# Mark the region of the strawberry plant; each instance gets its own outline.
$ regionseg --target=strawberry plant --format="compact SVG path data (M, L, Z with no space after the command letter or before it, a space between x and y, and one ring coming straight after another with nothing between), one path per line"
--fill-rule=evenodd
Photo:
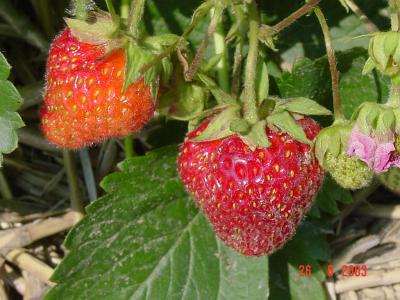
M366 2L348 0L330 1L186 0L41 0L28 2L20 1L0 3L0 197L2 205L0 216L0 299L197 299L201 300L278 299L367 299L365 295L381 284L395 292L398 277L377 272L397 267L391 263L382 268L369 258L389 255L385 262L397 259L387 232L376 218L396 218L400 161L400 2L377 0ZM377 280L366 280L368 267ZM370 199L377 208L363 204Z

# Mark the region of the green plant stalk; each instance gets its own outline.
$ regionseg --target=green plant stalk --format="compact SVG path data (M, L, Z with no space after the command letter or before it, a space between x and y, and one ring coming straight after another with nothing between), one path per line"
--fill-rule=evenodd
M118 24L119 20L118 22L118 16L114 7L112 0L105 0L108 11L110 14L114 23L114 24Z
M128 19L129 15L130 1L131 0L121 0L120 10L120 14L122 19Z
M369 32L373 33L379 31L378 27L369 19L356 3L352 0L347 0L345 1L347 5L351 10L364 24Z
M82 148L84 149L79 150L79 155L83 172L84 177L87 191L88 193L89 201L92 202L96 200L97 198L97 193L95 177L94 176L92 164L90 159L89 152L87 148Z
M400 86L399 84L394 82L394 80L392 80L389 97L387 104L394 107L400 107Z
M124 146L125 154L126 158L129 158L135 156L135 153L133 145L133 136L131 135L124 137Z
M247 121L251 124L255 124L258 120L257 110L256 87L255 83L256 79L256 73L258 57L258 50L259 42L258 37L260 24L257 6L255 0L252 0L248 7L249 21L249 49L246 63L245 72L245 78L243 98L244 106L244 116Z
M390 8L392 9L391 18L391 27L392 31L399 31L400 13L400 4L398 0L390 0L389 3Z
M210 37L214 34L220 19L225 8L221 7L217 7L214 11L209 25L207 31L201 44L190 66L185 72L185 80L188 81L192 81L196 74L202 60L205 54L206 50L208 46Z
M324 37L326 48L327 56L329 64L331 76L332 86L333 103L334 115L335 120L345 119L344 118L341 105L341 100L339 88L339 76L337 68L335 53L333 48L331 39L329 31L329 28L324 15L320 8L317 5L314 9L314 12L317 17L321 27Z
M135 156L135 153L133 145L133 136L131 135L129 135L124 138L124 147L125 157L127 158ZM120 8L121 16L122 19L128 19L130 10L129 11L130 5L130 0L122 0Z
M215 68L217 68L218 80L220 88L226 92L229 92L230 88L230 83L228 63L228 54L226 45L225 40L225 35L223 26L223 22L219 22L213 35L215 48L215 53L221 55L221 59ZM214 14L216 10L212 9L212 14Z
M190 24L186 29L179 39L177 40L178 41L166 49L160 54L151 61L143 66L140 71L141 74L143 74L149 70L149 69L158 64L166 57L173 53L179 47L181 43L185 41L200 22L200 18L198 18Z
M144 11L145 4L145 0L133 0L130 9L128 21L128 27L130 34L136 38L137 38L139 34L139 27Z
M13 195L10 188L6 178L1 169L0 171L0 193L3 199L10 200L14 199L13 198Z
M51 14L49 0L38 0L36 1L37 5L37 8L39 12L40 17L40 21L44 30L45 30L46 34L48 38L52 38L55 34L54 27L53 19Z
M70 195L71 209L76 212L84 214L84 210L81 199L81 195L79 187L78 177L75 162L72 153L64 148L63 153L64 164L69 185Z
M87 10L88 4L88 0L75 0L75 10L77 19L84 20L87 18L88 14Z

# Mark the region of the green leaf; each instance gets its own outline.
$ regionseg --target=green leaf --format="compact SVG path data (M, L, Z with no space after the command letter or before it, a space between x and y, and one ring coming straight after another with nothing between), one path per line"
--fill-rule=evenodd
M89 207L87 216L69 233L66 244L70 251L51 279L59 283L49 291L45 299L81 300L100 299L110 300L129 299L214 299L218 300L243 299L262 300L268 298L268 261L267 257L255 258L245 257L225 247L216 237L205 218L198 210L186 193L178 177L176 163L177 147L170 147L160 149L145 156L128 159L121 164L121 172L110 175L101 183L108 193Z
M0 56L0 79L0 101L0 168L3 160L3 154L7 154L10 153L17 148L18 140L16 129L25 125L16 110L21 106L23 100L19 93L12 83L6 80L10 71L10 66L2 54Z
M348 204L352 202L353 200L351 193L347 190L341 187L333 180L329 174L327 174L324 181L323 185L316 199L316 203L321 210L332 215L335 215L339 213L338 204L337 206L337 201Z
M162 34L154 36L146 37L146 39L142 42L147 46L152 48L155 50L161 51L164 48L169 47L177 43L180 37L174 34L166 33L167 34Z
M267 117L267 121L272 124L279 128L281 130L288 133L291 136L295 139L301 142L308 144L312 144L312 143L307 137L304 131L301 126L297 124L297 123L291 115L286 111L282 111L284 112L280 112L274 113Z
M281 104L278 104L277 109L283 109L288 111L305 115L332 115L331 111L320 105L316 102L310 99L302 97L296 97L298 98L294 98L288 99Z
M231 131L230 126L231 122L239 117L239 113L240 107L237 105L233 105L228 107L221 112L211 120L209 125L207 127L202 133L192 140L200 142L201 141L209 141L218 139L229 136L235 133Z
M236 99L229 94L224 91L217 86L213 79L203 74L199 73L198 75L197 73L197 77L204 85L204 86L208 88L215 98L217 102L219 105L228 104L235 104L237 103Z
M9 77L10 73L11 67L2 53L0 51L0 80L5 80Z
M161 64L156 64L151 67L143 74L141 72L142 67L154 60L155 56L150 50L144 49L133 44L129 42L129 45L126 50L127 61L126 68L126 76L123 88L124 90L128 88L131 84L139 80L143 75L145 84L151 85L152 89L153 99L156 99L158 85L157 80L161 70Z

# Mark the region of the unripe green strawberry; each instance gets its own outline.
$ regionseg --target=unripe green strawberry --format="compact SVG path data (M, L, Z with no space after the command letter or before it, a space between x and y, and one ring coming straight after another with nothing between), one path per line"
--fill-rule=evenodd
M378 176L379 181L388 189L394 193L398 195L400 195L400 169L395 167L392 167L386 172Z
M334 180L341 186L345 188L354 190L362 188L368 185L371 181L374 175L371 169L363 162L354 156L350 157L342 153L335 157L328 151L326 154L324 167L331 175Z
M362 188L366 186L371 182L374 173L370 167L356 156L349 156L346 154L347 148L347 143L352 127L350 123L346 121L336 121L333 125L322 130L321 131L316 138L315 145L315 153L320 163L331 175L334 180L341 186L345 188L354 190Z
M155 107L150 88L142 79L132 84L124 91L123 86L125 78L126 58L125 52L121 48L106 54L106 44L94 45L81 42L73 36L70 29L66 29L56 38L51 47L47 63L45 92L41 114L41 125L43 133L49 141L65 148L80 148L113 137L122 137L139 130L149 121L153 114Z

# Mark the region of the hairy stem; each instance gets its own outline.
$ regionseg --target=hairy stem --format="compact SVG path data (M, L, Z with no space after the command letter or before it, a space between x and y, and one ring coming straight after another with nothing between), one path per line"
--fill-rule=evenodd
M368 31L372 33L374 32L378 32L379 30L375 24L368 18L356 3L352 0L346 0L346 3L351 10L365 25Z
M395 107L400 107L400 85L394 82L394 80L392 80L390 92L388 102L387 100L387 104L392 106Z
M192 19L194 18L189 26L186 29L179 39L177 40L178 41L166 49L160 54L151 61L143 66L140 70L140 73L143 74L148 71L148 70L154 66L159 64L162 60L170 55L179 48L181 44L192 32L197 26L201 20L201 18L196 18L195 19L193 15Z
M203 58L208 45L210 37L214 34L219 21L223 11L223 9L219 7L215 9L215 10L210 23L208 29L192 63L187 71L185 75L185 79L188 81L192 81L197 72L198 69L201 62Z
M139 31L139 25L143 15L144 11L145 4L145 0L133 0L130 9L128 21L128 27L130 32L134 37L138 37Z
M84 20L87 18L88 14L88 4L89 0L75 0L75 12L77 19Z
M398 0L389 0L389 5L392 11L391 18L391 27L392 31L399 31L400 11L400 4Z
M129 16L129 12L130 0L121 0L120 10L120 14L122 19L127 19Z
M107 7L108 11L110 14L114 23L114 24L118 24L118 16L114 7L112 0L105 0Z
M319 7L315 7L314 11L319 21L324 37L326 48L327 56L329 64L331 76L332 86L333 102L334 114L335 120L343 119L344 117L342 111L341 105L341 101L339 87L339 76L336 63L335 53L333 48L328 26L324 15Z
M239 95L242 64L242 41L238 42L238 43L235 48L234 59L233 68L232 83L231 94L236 97Z
M306 3L306 4L278 23L271 28L274 33L278 33L291 25L300 18L305 15L312 11L313 8L318 5L321 0L311 0Z
M216 29L214 33L214 38L215 52L217 55L221 55L221 59L216 67L217 69L218 79L219 85L224 91L228 92L230 88L230 83L228 63L228 53L225 40L225 35L223 26L223 22L218 22Z
M249 47L245 70L245 78L243 98L244 104L244 117L250 124L254 124L258 121L257 110L256 87L255 83L256 79L256 73L258 57L258 50L259 42L258 37L260 24L257 6L255 0L253 0L249 5L248 9L249 27Z
M125 154L126 158L127 158L135 156L135 153L133 145L133 136L131 135L124 137L124 146Z
M63 152L64 163L70 190L70 194L71 208L74 211L79 213L84 214L84 210L81 199L81 195L80 191L79 186L77 171L74 159L72 153L64 149Z
M135 155L133 144L133 139L132 135L129 135L124 138L124 147L125 157L127 158L131 157ZM121 17L122 19L126 19L129 18L129 14L130 0L122 0L121 3L120 9L121 13Z

